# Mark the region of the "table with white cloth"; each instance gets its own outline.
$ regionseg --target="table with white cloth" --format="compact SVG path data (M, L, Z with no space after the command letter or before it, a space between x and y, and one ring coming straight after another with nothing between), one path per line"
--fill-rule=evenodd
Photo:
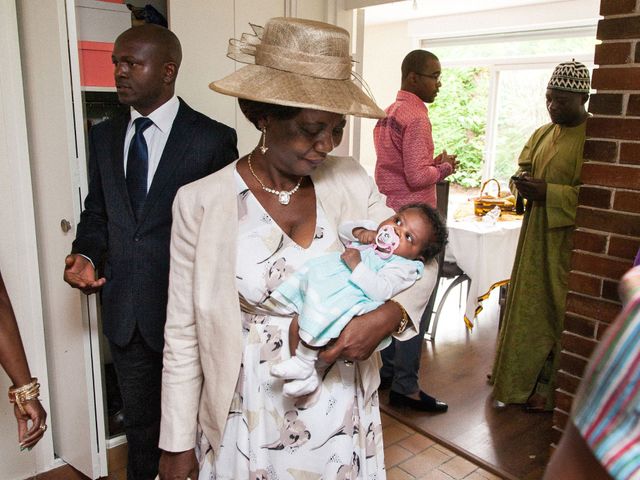
M445 262L455 262L471 280L468 290L464 321L471 330L476 316L482 309L482 301L488 297L492 289L505 285L509 282L517 247L522 220L516 216L506 217L516 219L501 219L494 223L484 222L480 217L470 216L458 220L450 219L447 223L449 234L449 240L445 252Z

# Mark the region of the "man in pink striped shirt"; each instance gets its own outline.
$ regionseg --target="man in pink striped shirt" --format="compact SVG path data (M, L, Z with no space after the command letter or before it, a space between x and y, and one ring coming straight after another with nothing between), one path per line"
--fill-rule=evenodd
M455 171L457 155L448 155L445 150L434 159L434 148L431 125L425 103L433 103L441 85L440 81L441 67L438 58L430 52L422 50L414 50L404 58L401 68L402 75L401 88L394 103L386 109L387 117L378 121L374 131L374 139L377 156L375 179L380 191L387 196L387 205L395 210L408 203L423 202L436 207L436 184ZM446 403L439 401L419 389L418 374L423 340L427 322L422 320L418 336L403 342L393 341L389 347L382 351L381 388L391 388L389 400L392 405L399 407L408 407L422 411L445 412L448 407Z
M431 123L425 103L433 103L440 87L441 66L438 58L430 52L422 50L414 50L407 55L401 64L402 77L401 88L394 103L386 109L387 117L378 121L374 131L374 139L377 158L375 173L375 179L380 191L387 196L387 205L395 210L406 203L423 202L436 208L436 183L442 180L455 171L456 155L449 155L444 151L434 158L434 148Z

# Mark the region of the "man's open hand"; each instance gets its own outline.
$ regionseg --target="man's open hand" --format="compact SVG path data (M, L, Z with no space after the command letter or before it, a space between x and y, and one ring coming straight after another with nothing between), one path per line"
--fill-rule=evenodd
M84 293L88 295L96 292L106 283L106 279L103 277L96 279L95 269L89 260L81 255L75 254L70 254L65 259L64 280L74 288L80 289Z

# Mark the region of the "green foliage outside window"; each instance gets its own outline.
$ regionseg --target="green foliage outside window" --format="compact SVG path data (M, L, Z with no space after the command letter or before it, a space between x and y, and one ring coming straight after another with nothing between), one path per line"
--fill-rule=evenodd
M447 179L464 187L480 187L484 159L490 74L488 68L476 67L444 67L442 77L442 86L434 103L427 106L432 124L436 155L444 149L458 155L458 170ZM492 176L506 184L517 168L517 159L525 142L536 128L549 121L545 106L544 95L547 81L554 67L547 65L542 67L518 68L505 68L500 70L495 117L495 144L492 151ZM579 32L576 37L569 32L562 32L568 36L548 38L519 38L519 34L498 36L494 38L478 39L463 44L458 43L428 48L442 60L526 58L549 55L563 55L567 60L578 55L593 51L595 39L593 35Z
M443 71L442 85L434 103L428 105L430 118L433 128L433 135L436 155L446 148L448 154L457 154L458 167L456 172L447 179L464 187L480 187L485 144L489 81L489 71L485 68L448 68Z
M517 170L517 160L525 143L536 128L550 121L546 108L545 97L546 85L552 72L551 68L538 69L507 70L500 73L498 100L497 129L493 176L506 183L511 175Z

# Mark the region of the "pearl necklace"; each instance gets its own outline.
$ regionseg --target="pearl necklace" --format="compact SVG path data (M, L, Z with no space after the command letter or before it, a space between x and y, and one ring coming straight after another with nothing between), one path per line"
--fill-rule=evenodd
M257 180L263 190L267 192L278 196L279 203L286 206L290 203L291 196L299 190L301 183L304 177L300 177L295 187L289 191L281 190L277 190L267 187L260 179L256 174L253 169L251 162L251 152L248 156L248 163L249 169L254 178Z

